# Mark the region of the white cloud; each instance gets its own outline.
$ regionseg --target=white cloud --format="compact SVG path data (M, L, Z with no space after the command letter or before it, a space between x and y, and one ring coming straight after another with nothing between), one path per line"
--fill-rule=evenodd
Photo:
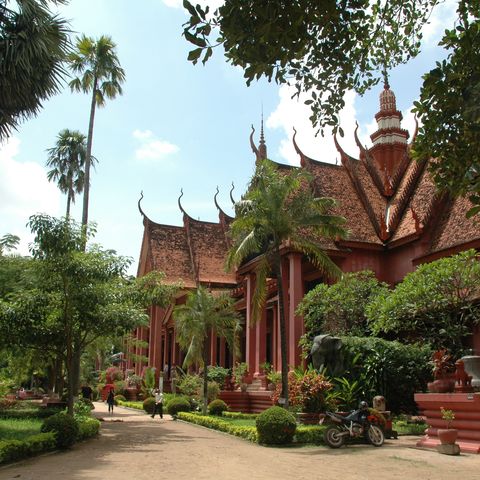
M458 0L444 0L446 1L436 6L430 18L428 23L424 26L422 31L423 35L423 42L427 45L437 44L443 34L445 29L453 27L454 20L457 16L456 11L458 4Z
M278 154L290 164L299 165L300 159L293 146L293 126L297 131L296 143L304 154L316 160L331 163L340 162L340 156L335 146L332 134L326 130L324 138L319 134L315 137L315 130L312 126L309 118L311 114L310 107L303 103L306 97L301 95L299 100L290 98L294 92L294 88L283 85L279 90L280 101L276 109L268 118L266 124L268 128L282 128L286 136L280 143ZM344 95L345 105L339 115L340 125L344 131L344 137L337 136L338 142L346 153L358 158L358 147L355 142L354 133L356 126L356 112L355 103L357 96L354 91L349 91ZM371 145L370 135L378 129L377 122L373 118L370 123L363 125L359 122L358 136L361 143L369 149ZM402 127L408 130L411 138L415 129L414 118L411 107L403 112Z
M304 154L316 160L331 163L335 163L339 156L335 146L332 134L326 130L324 138L320 134L316 135L309 119L311 115L310 107L304 104L305 96L301 95L299 99L291 98L295 88L283 85L279 90L280 102L275 110L268 118L266 124L268 128L282 128L288 138L281 141L278 154L292 165L298 165L300 160L294 149L292 140L294 127L297 131L296 142ZM354 155L358 149L355 144L353 134L355 127L355 102L356 94L348 91L345 96L345 107L340 113L340 124L345 133L345 137L337 137L344 150Z
M135 152L135 158L138 160L154 161L159 160L163 160L179 151L179 147L178 146L167 141L156 138L153 133L149 130L142 131L137 129L133 133L133 137L141 143Z
M18 235L21 239L19 253L26 254L28 250L27 245L32 239L30 232L26 229L25 225L32 214L41 212L54 216L60 214L60 199L61 195L55 184L48 182L45 169L35 162L20 162L15 159L20 149L20 140L15 137L11 137L6 144L0 145L0 216L2 220L0 235L10 233Z
M163 0L163 2L167 7L176 8L181 8L183 4L183 0Z

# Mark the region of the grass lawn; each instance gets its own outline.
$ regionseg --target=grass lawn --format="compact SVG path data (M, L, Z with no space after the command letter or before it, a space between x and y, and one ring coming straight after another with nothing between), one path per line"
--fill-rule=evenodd
M39 434L43 420L33 418L23 419L7 418L5 419L0 419L0 440L21 440L29 436Z
M219 417L215 417L213 418L218 418L225 422L233 424L237 426L246 426L251 427L249 426L255 427L256 425L256 420L254 419L238 419L230 418L223 416Z

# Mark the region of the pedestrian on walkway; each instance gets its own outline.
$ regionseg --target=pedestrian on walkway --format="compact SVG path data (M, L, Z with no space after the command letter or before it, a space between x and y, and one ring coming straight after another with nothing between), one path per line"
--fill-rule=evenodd
M108 405L108 412L113 415L113 410L115 402L114 395L114 390L112 387L109 392L106 401Z
M153 392L155 397L155 402L153 414L152 413L151 417L154 418L156 413L158 413L161 419L163 418L163 394L159 389L155 389Z

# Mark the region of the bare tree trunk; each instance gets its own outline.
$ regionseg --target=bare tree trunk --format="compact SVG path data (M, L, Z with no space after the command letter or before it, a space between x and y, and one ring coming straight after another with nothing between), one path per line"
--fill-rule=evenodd
M84 189L82 219L82 226L85 230L88 222L89 199L90 181L91 154L92 150L93 134L96 101L97 79L95 77L93 84L91 104L89 124L87 140L87 147L85 163L85 170ZM86 229L85 234L84 249L86 245Z
M283 406L287 410L289 405L288 384L288 373L287 350L286 327L283 284L281 256L278 247L275 253L274 266L277 282L279 309L280 340L281 352L281 368L282 388L281 397L286 400Z

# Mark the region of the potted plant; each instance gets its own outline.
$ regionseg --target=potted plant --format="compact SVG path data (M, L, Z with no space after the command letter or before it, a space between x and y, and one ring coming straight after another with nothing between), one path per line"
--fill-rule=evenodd
M454 391L455 383L455 379L454 375L455 369L455 364L452 355L450 355L446 349L440 349L433 353L432 360L434 381L427 384L428 388L430 392L439 393L446 393Z
M277 372L272 369L267 375L266 377L268 382L267 388L272 391L274 391L276 387L281 381L281 372Z
M441 414L442 418L446 423L447 429L438 429L437 434L439 438L442 445L454 445L456 441L458 434L458 429L452 429L451 425L455 417L453 410L447 409L441 406Z
M272 370L272 366L270 362L266 361L267 362L264 362L259 365L261 372L260 378L261 384L263 388L268 388L269 381L268 380L268 375Z

